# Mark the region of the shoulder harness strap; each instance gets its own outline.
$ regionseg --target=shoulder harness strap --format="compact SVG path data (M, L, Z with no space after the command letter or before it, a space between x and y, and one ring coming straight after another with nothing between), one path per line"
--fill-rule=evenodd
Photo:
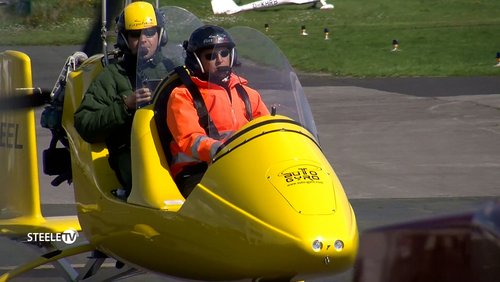
M235 85L237 91L240 97L244 102L246 111L246 116L248 121L250 121L253 119L251 103L250 102L248 93L246 91L242 85L238 83L238 84Z
M182 82L187 88L192 97L193 97L194 105L197 111L199 119L199 123L205 131L207 135L211 137L216 139L220 139L219 133L210 117L203 99L199 90L192 80L185 67L183 66L175 67L175 71L178 75Z

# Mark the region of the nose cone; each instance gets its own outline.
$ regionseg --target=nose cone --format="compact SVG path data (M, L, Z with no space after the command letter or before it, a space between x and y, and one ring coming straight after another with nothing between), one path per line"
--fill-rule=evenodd
M274 187L288 202L298 213L306 215L311 215L332 214L335 210L335 197L334 188L329 173L319 164L311 161L289 160L272 166L268 171L266 177Z

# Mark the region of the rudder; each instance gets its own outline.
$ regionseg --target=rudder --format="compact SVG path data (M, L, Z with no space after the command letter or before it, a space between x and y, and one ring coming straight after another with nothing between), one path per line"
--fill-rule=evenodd
M68 229L82 230L76 216L66 216L43 218L41 210L35 120L35 113L33 108L6 111L0 111L0 223L0 235L15 236L23 236L30 232L61 232ZM7 97L17 95L33 95L31 60L26 54L16 51L5 51L0 53L0 97Z
M20 217L41 217L38 168L35 123L35 114L33 108L20 110L0 112L0 157L2 161L0 165L0 195L0 219L4 219ZM4 97L16 95L33 95L32 87L31 59L25 54L15 51L5 51L0 54L1 75L0 80L0 97Z

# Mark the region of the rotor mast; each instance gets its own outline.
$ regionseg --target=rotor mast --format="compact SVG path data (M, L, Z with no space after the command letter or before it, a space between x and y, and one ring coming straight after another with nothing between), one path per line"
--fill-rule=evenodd
M103 44L104 64L107 65L109 64L108 53L107 34L107 30L106 26L107 22L106 17L107 19L107 2L106 0L102 0L102 17L101 36Z

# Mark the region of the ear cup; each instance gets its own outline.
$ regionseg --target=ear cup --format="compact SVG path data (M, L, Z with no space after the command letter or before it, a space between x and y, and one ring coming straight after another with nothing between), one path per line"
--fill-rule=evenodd
M167 44L168 40L168 36L167 32L164 28L160 28L159 35L159 45L160 47L164 47Z
M166 17L164 13L162 11L155 9L156 19L157 17L157 23L160 28L159 31L159 45L162 47L166 45L168 41L168 34L165 28L164 29L166 22Z
M123 10L120 15L115 18L116 29L117 39L116 43L114 46L122 51L124 51L128 50L128 44L126 40L126 38L124 34L125 29L124 22L124 15Z
M119 49L124 52L128 50L128 43L127 43L125 35L121 32L120 31L117 35L117 41L115 45L115 47Z

